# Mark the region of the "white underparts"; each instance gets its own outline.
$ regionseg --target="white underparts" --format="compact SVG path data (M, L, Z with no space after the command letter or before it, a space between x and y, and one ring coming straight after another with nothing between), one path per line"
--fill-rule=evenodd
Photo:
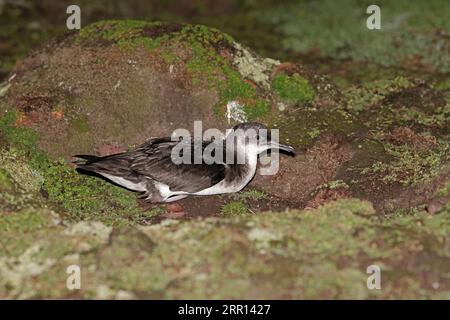
M183 197L190 195L201 196L220 194L237 192L241 190L251 181L254 176L256 172L257 162L257 154L256 156L247 158L247 162L248 168L246 176L243 179L230 182L225 181L225 179L210 187L206 189L193 193L186 192L182 191L170 191L169 187L160 183L159 184L164 195L168 194L170 198L171 197L179 195L183 195ZM171 201L176 201L171 199L165 198ZM155 185L159 191L159 186Z
M237 192L243 189L252 179L256 173L257 163L257 156L255 152L255 156L248 157L246 163L248 166L247 175L241 179L232 180L231 182L223 180L212 186L203 190L193 193L182 191L172 191L168 185L154 180L149 177L146 177L152 181L155 188L160 194L162 201L167 202L171 202L176 201L191 195L196 196L202 196ZM99 173L113 182L130 190L141 192L145 192L149 191L147 188L147 183L148 181L136 183L121 177L119 177L104 173ZM154 194L150 193L148 196L147 200L151 200Z
M230 183L223 180L209 188L190 194L193 195L212 195L217 194L232 193L237 192L243 189L251 180L254 176L256 172L257 162L257 158L255 155L254 159L246 159L249 161L247 162L248 168L247 175L241 180L237 181L233 181Z
M99 173L102 175L113 182L130 190L141 192L147 191L146 190L146 186L144 182L135 183L124 178L104 173Z

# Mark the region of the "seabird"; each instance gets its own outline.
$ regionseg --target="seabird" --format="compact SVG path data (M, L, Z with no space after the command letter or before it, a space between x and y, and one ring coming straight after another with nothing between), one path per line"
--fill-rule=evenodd
M258 156L268 150L281 150L294 156L294 150L291 146L280 144L270 139L270 134L266 126L258 123L242 123L237 125L223 139L202 140L200 144L196 144L192 138L187 141L173 141L172 137L156 138L151 138L132 151L114 154L102 157L91 155L76 155L77 170L82 173L93 173L107 179L111 182L127 189L140 193L139 198L151 203L172 202L190 196L202 196L237 192L243 189L254 177L257 167ZM223 152L223 161L208 162L203 152L200 163L175 163L171 155L174 148L180 143L190 143L193 151L198 145L204 152L211 143ZM234 161L227 161L230 152ZM210 155L214 156L214 152Z

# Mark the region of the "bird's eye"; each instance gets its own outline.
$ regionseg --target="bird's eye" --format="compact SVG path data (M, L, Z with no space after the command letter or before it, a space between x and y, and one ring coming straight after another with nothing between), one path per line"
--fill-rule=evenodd
M256 140L259 141L260 139L259 133L257 136L256 134Z

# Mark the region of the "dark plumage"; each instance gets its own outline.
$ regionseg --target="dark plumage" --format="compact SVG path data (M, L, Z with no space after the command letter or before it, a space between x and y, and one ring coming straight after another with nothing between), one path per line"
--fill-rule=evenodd
M138 146L135 150L101 157L90 155L77 155L76 163L80 172L93 172L123 187L141 193L141 197L150 202L171 202L192 195L203 195L234 192L238 191L247 185L255 174L257 153L245 157L245 164L225 164L227 150L225 146L226 140L204 141L195 145L194 140L186 141L172 141L170 137L163 138L153 138ZM223 148L223 162L207 164L203 158L200 159L201 163L194 163L194 150L191 154L191 164L184 163L178 164L173 162L171 157L173 148L180 143L189 143L194 148L201 147L202 153L209 144L213 143ZM249 129L259 130L266 127L255 123L244 123L232 129L241 129L245 131ZM293 147L278 145L278 147L292 153ZM240 149L239 136L236 140L236 154Z

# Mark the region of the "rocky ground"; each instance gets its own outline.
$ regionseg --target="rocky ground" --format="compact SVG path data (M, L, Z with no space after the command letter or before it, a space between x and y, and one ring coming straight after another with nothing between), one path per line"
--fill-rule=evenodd
M432 28L415 19L399 18L392 6L389 18L404 24L406 30L420 30L422 37L411 39L398 30L357 46L363 34L352 30L351 18L342 28L347 32L332 39L311 21L294 19L303 12L318 12L313 5L288 4L277 8L279 21L266 20L270 6L251 11L229 9L223 4L229 23L192 11L188 18L228 30L234 36L203 25L181 23L188 17L171 11L167 14L179 23L109 20L100 21L49 40L6 69L8 73L0 88L0 298L281 298L450 298L450 202L449 122L450 94L448 83L448 19L435 19ZM280 170L275 176L258 176L241 194L181 200L178 206L168 208L140 203L134 194L93 177L78 174L71 163L73 154L88 153L107 154L132 148L149 137L169 135L175 127L192 129L194 120L203 120L203 128L226 129L243 118L280 129L281 140L296 147L297 157L281 157ZM274 41L256 41L241 27L255 24L259 33L273 25L282 45L270 58L264 57ZM367 290L367 266L375 264L382 269L382 290ZM67 290L67 267L74 264L81 266L82 290ZM232 101L240 106L240 113L228 121L225 108ZM326 1L335 18L345 14ZM412 6L407 15L414 17L424 7ZM309 23L309 34L298 31L308 29L295 23ZM369 54L376 47L383 61ZM427 10L438 10L436 1ZM17 12L7 7L8 16ZM405 41L401 51L394 48Z

